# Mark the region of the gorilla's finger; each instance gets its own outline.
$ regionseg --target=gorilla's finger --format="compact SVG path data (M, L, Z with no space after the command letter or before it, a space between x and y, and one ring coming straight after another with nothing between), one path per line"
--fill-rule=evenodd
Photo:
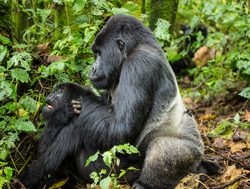
M74 100L74 99L71 101L72 105L75 104L81 104L79 100Z
M76 109L74 109L74 113L76 114L80 114L82 112L80 110Z
M81 109L81 105L79 104L72 104L73 108L76 109Z

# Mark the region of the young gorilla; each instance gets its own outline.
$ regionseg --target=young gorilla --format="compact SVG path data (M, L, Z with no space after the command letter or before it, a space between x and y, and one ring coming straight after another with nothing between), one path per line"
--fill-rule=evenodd
M30 167L25 172L20 179L27 188L34 189L44 188L45 185L49 186L51 179L52 175L57 175L58 169L61 165L64 160L71 155L76 156L77 152L81 146L81 139L78 134L77 117L76 117L71 104L72 99L81 99L86 98L93 95L91 91L84 87L73 83L66 83L58 85L53 92L46 98L46 106L44 106L42 113L46 121L46 125L44 130L42 133L41 138L38 149L38 159L34 161ZM77 140L77 145L71 145L71 140ZM47 177L50 175L50 178Z
M140 149L142 162L138 167L142 167L139 177L135 180L131 180L135 189L143 189L148 188L153 189L174 188L180 179L190 172L197 172L202 171L206 173L214 173L218 171L218 167L215 163L204 160L203 156L204 152L203 144L194 118L190 115L185 107L178 89L176 78L161 48L152 34L144 25L134 18L130 16L120 15L113 15L96 37L92 47L93 52L96 56L96 60L93 65L93 68L90 74L90 78L95 88L106 90L107 96L107 101L94 98L81 102L82 109L79 117L79 121L82 125L81 129L84 146L78 158L78 164L79 170L85 178L89 171L80 165L84 164L90 152L94 153L97 149L102 150L108 149L114 145L126 143L130 143L135 145Z

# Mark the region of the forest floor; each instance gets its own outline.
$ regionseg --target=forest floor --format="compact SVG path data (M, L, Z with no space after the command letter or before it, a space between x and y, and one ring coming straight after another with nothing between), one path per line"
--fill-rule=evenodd
M211 102L199 101L195 102L195 100L188 97L184 97L184 100L187 106L193 113L197 121L205 146L205 154L206 158L217 161L221 167L220 173L214 176L200 175L193 175L191 174L184 178L180 184L175 189L224 189L224 188L231 189L250 189L250 136L249 132L250 114L250 101L242 98L236 94L231 94L226 96L216 98ZM211 137L211 131L219 126L219 127L214 134L221 134L216 136ZM245 124L248 124L248 130L240 128Z

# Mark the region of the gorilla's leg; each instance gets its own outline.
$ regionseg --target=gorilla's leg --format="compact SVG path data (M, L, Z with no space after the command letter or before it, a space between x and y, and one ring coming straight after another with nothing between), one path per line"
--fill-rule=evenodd
M133 189L142 189L146 188L151 189L171 189L175 187L180 179L190 172L194 171L200 163L202 155L197 147L191 142L187 140L170 137L159 137L152 141L149 146L146 152L146 156L142 170L139 178L133 185Z

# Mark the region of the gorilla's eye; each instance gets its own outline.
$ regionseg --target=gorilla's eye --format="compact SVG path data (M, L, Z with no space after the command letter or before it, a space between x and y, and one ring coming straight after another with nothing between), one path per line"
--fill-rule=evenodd
M63 93L64 89L60 88L59 90L58 88L58 93L61 93L59 94Z
M124 42L120 39L119 38L116 42L118 46L118 48L122 51L124 47Z
M95 49L93 49L93 52L96 57L101 55L101 52L99 50Z

